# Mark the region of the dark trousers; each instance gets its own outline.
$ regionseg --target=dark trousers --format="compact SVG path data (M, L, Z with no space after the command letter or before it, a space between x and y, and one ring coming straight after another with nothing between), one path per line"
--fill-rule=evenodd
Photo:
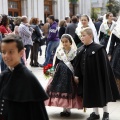
M39 47L39 43L35 42L37 43L33 43L33 46L31 48L31 60L30 64L34 64L37 65L38 63L38 53Z
M30 50L31 49L31 45L25 45L24 47L26 48L25 53L26 51L26 61L28 59Z

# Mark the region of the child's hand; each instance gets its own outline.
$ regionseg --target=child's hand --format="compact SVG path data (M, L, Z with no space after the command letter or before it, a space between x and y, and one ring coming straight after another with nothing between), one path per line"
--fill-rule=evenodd
M108 58L110 62L111 59L111 56L109 54Z
M74 77L74 80L77 85L79 82L79 78L78 77Z

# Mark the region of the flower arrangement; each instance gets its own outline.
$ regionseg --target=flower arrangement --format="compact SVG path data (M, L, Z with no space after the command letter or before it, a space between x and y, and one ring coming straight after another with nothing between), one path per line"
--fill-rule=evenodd
M49 64L43 67L43 74L44 74L46 78L53 77L54 73L54 68L52 64Z

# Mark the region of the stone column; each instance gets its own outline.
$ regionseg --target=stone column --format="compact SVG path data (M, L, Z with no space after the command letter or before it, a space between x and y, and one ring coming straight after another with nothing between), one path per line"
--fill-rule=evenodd
M65 7L64 11L65 9L64 13L65 11L64 17L65 19L65 17L70 15L70 10L69 6L70 2L69 4L68 0L65 0L65 4L64 7Z
M80 0L78 4L79 4L79 9L78 10L79 14L87 14L89 17L91 13L91 1L88 0L86 5L86 1L84 0Z
M44 22L44 0L37 0L37 17Z
M33 10L32 8L33 16L33 17L37 17L38 13L38 0L33 0L32 3L33 3L32 6ZM41 4L40 8L42 6Z
M2 4L3 0L0 0L0 14L4 13L3 12L3 9Z
M58 8L60 3L59 0L53 0L52 2L53 6L52 4L53 13L54 17L59 19L58 15L59 17L58 13L59 15L58 9L60 12L59 8Z
M68 0L57 0L57 11L56 9L57 13L57 18L60 20L65 18L65 16L69 16L69 4Z
M33 17L32 14L32 0L27 0L27 15L29 20Z
M8 0L0 0L0 14L4 14L8 15Z
M21 0L21 14L22 16L25 15L27 16L27 0Z
M64 13L63 18L64 19L67 15L68 17L70 13L69 4L68 0L63 0L64 2L64 10L63 15Z

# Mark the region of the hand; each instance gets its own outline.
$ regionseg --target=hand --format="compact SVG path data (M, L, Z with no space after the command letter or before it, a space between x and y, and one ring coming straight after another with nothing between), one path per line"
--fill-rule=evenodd
M108 56L109 62L111 59L111 55Z
M79 78L78 77L74 77L74 80L77 85L79 82Z

